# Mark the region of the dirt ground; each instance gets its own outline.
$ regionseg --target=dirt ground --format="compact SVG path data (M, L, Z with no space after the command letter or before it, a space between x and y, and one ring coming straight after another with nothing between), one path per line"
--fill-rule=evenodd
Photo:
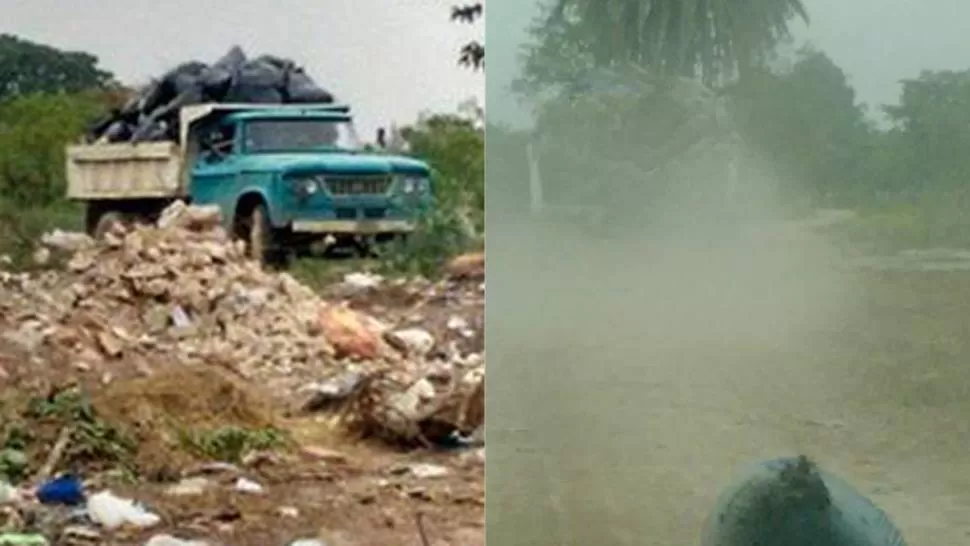
M488 420L489 446L488 515L489 539L501 545L577 544L682 546L700 544L701 529L717 495L739 468L759 460L802 452L816 459L823 467L846 478L889 513L911 545L962 544L970 538L970 429L965 418L970 410L970 325L970 275L966 272L877 272L847 268L843 251L813 236L784 241L747 240L706 245L676 241L631 243L620 251L560 238L554 246L563 253L536 255L526 241L511 242L492 232L491 259L517 261L518 271L495 271L491 284L513 287L506 292L493 290L489 311L526 301L532 311L490 326L490 334L510 341L494 345ZM504 284L513 277L542 279L544 287Z
M120 233L116 242L85 242L64 265L30 275L0 271L0 542L12 531L41 534L52 544L156 545L162 534L212 545L267 546L314 538L329 546L380 546L391 544L423 546L484 545L484 450L478 429L484 416L483 256L456 257L469 263L437 282L410 279L356 280L320 287L323 298L291 277L266 271L244 260L233 261L216 233L171 227ZM253 312L225 319L221 328L205 329L221 296L194 310L131 290L127 266L137 269L163 256L180 264L195 249L216 257L192 267L155 268L159 288L187 287L196 273L222 281L217 266L245 268L256 282L244 307ZM137 502L160 519L144 529L130 523L114 530L104 522L91 495L106 492ZM88 505L72 512L56 502L39 503L36 486L65 473L83 479ZM165 315L153 331L141 312L159 304L182 312ZM332 394L346 377L354 377L357 387L342 394ZM220 345L220 336L233 329L251 334ZM195 343L220 348L215 354L199 359ZM289 302L273 291L287 285L299 295ZM292 351L316 346L326 351L289 358ZM438 382L447 385L442 405L434 405ZM445 442L443 431L471 436L460 441ZM268 370L278 379L246 373L258 369ZM102 252L97 260L78 261L89 252ZM104 286L120 286L122 291L104 295ZM393 422L383 418L395 411L404 416ZM413 409L438 408L424 417ZM389 427L403 421L416 429ZM247 370L241 363L251 360L258 366ZM189 219L200 210L182 209ZM338 342L346 356L336 356Z

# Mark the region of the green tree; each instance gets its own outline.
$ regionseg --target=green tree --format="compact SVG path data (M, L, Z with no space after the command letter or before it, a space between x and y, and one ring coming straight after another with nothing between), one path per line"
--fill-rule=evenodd
M106 98L99 92L87 92L79 94L36 94L17 96L0 101L0 207L0 253L10 254L19 264L29 255L39 234L55 228L81 229L83 215L71 204L64 201L65 183L65 145L78 140L86 124L106 111Z
M904 179L899 182L900 186L908 186L909 191L949 190L966 185L970 168L970 158L966 152L970 147L970 134L966 131L970 124L970 70L957 71L924 71L916 78L903 80L901 97L898 105L884 107L885 112L893 123L898 145L896 151L902 165L899 170Z
M64 183L65 145L78 139L87 123L105 111L103 97L99 94L88 92L81 94L33 94L0 101L0 185L0 193L5 201L21 207L48 206L62 199L65 188Z
M459 56L459 63L473 69L484 69L485 55L485 49L483 44L477 41L470 41L461 48ZM452 21L471 24L484 17L484 2L475 2L475 3L453 6L451 14Z
M414 124L401 130L413 154L428 161L435 168L436 194L447 205L474 212L477 221L483 217L484 207L485 159L484 154L485 138L483 110L476 104L469 102L462 106L457 114L436 114L423 116Z
M822 200L843 199L873 190L879 182L870 178L867 158L872 151L874 131L866 117L864 105L859 104L844 72L823 52L807 47L799 51L791 69L779 72L759 70L726 90L733 98L735 118L745 139L769 161Z
M98 58L88 53L65 51L19 38L8 34L1 34L0 39L0 99L17 95L26 95L39 92L48 93L66 92L74 93L92 89L110 87L115 81L111 73L98 67Z
M519 89L533 92L550 84L569 83L591 67L603 67L631 63L657 74L701 77L709 86L737 74L744 77L770 57L778 43L789 35L789 24L797 16L808 22L808 15L801 0L763 0L756 2L730 2L711 0L556 0L536 21L531 30L533 43L525 52L524 74Z

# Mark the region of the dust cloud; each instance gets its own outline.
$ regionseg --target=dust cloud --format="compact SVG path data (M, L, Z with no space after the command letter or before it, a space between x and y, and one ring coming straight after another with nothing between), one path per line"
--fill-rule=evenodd
M803 452L815 456L816 447L788 424L818 418L816 408L833 409L830 384L845 370L814 367L811 355L820 335L841 328L856 309L854 280L833 266L840 252L826 240L803 228L783 202L785 182L769 168L749 164L741 179L743 186L727 196L725 170L700 158L691 167L691 179L675 180L661 207L645 207L607 238L598 238L570 224L517 218L489 205L489 349L493 363L488 402L489 466L488 497L489 540L501 545L642 544L698 544L700 528L718 490L726 484L738 466L764 458Z

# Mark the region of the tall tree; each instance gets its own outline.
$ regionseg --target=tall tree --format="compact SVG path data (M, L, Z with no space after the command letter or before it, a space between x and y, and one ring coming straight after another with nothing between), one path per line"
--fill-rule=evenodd
M966 132L970 123L970 70L957 71L924 71L916 78L903 80L899 105L883 107L893 124L899 143L897 154L904 163L907 183L912 189L951 188L965 185L966 173L970 168L970 158L966 152L970 147L970 135Z
M98 58L86 52L63 51L46 45L36 43L3 33L0 37L0 99L16 95L23 95L41 92L46 93L66 92L71 93L107 87L115 81L112 74L98 67Z
M733 99L735 117L746 140L764 155L769 163L779 168L819 196L838 198L853 194L862 188L871 190L872 186L866 179L866 163L873 130L866 117L864 106L859 103L844 71L826 53L807 47L800 50L791 69L775 72L757 71L726 89Z
M744 76L765 60L779 42L789 35L789 25L796 16L808 22L808 15L801 0L759 0L744 2L731 2L723 0L555 0L532 27L534 45L526 50L524 77L520 89L529 90L550 83L562 83L590 66L601 67L632 63L658 74L698 76L707 84L714 84L738 74Z
M484 45L477 41L470 41L461 48L459 55L459 64L476 70L480 69L484 69L485 55ZM484 1L463 5L453 6L451 16L452 21L470 24L475 22L484 16Z

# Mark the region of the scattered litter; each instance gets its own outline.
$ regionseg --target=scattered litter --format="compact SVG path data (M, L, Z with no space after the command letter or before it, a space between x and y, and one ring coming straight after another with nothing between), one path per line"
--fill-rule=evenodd
M289 546L328 546L327 542L317 539L299 539L289 543Z
M211 482L207 479L200 476L186 478L166 490L166 494L172 496L195 496L203 494L210 486Z
M41 535L37 534L5 533L0 533L0 546L47 546L49 543L47 539Z
M347 273L343 279L344 284L348 285L354 288L361 289L366 289L379 287L385 280L379 275L361 272Z
M260 494L264 492L263 486L258 483L248 479L241 477L235 482L235 489L241 492L255 494Z
M5 482L0 481L0 505L19 502L21 500L19 490L15 487Z
M151 537L145 544L145 546L208 546L208 543L203 541L187 540L180 539L167 534L161 534Z
M385 337L390 344L396 348L414 357L422 358L426 356L435 345L435 338L428 332L420 328L410 328L389 332Z
M60 504L72 506L82 504L85 499L83 484L80 479L72 475L65 475L42 484L37 490L36 495L38 501L44 504Z
M92 520L106 529L112 530L125 525L131 525L137 527L151 527L158 524L161 520L159 516L149 512L133 501L118 497L109 491L103 491L91 495L87 504L88 512Z
M411 464L407 467L407 471L416 478L423 479L440 478L450 474L450 470L446 467L439 465L425 463Z

